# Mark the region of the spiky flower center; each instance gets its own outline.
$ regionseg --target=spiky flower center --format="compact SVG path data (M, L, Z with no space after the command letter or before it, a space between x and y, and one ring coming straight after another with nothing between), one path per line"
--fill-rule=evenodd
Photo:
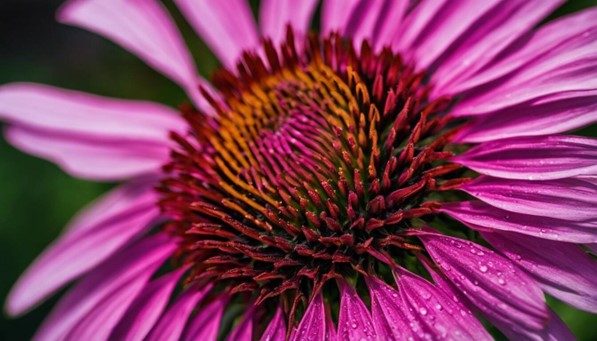
M162 208L173 220L166 225L171 232L181 237L180 256L194 268L189 280L214 282L229 293L250 292L258 303L277 296L294 309L298 301L321 289L325 282L335 277L356 278L359 273L374 273L384 277L384 265L373 256L380 253L407 264L422 247L404 232L420 223L437 208L437 193L462 181L459 167L445 161L454 154L445 148L455 129L442 115L450 100L429 101L424 76L388 49L375 54L366 41L357 52L350 42L335 35L322 39L310 37L299 54L291 32L278 50L267 40L263 45L265 61L255 54L245 53L236 73L220 70L213 78L213 84L222 96L221 100L210 100L217 114L211 115L188 109L184 114L191 128L188 136L173 136L180 145L167 168L170 177L162 182Z

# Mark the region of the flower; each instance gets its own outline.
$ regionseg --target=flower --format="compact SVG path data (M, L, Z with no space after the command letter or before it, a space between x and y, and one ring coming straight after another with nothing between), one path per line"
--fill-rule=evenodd
M54 245L50 246L21 277L7 300L6 310L19 316L76 279L35 335L38 340L75 339L280 339L492 339L476 316L482 316L512 339L571 339L571 332L545 303L545 293L586 311L597 312L597 266L588 251L595 252L597 143L594 139L560 134L596 122L596 73L597 10L587 10L537 26L562 1L325 1L321 6L321 32L308 34L318 1L262 1L258 31L246 2L176 0L176 4L223 64L209 82L199 77L172 19L157 0L72 0L62 6L59 21L84 27L114 40L181 86L193 102L177 111L156 103L110 99L36 84L10 84L0 87L0 117L8 122L7 140L20 149L55 162L71 175L90 180L127 181L78 216Z

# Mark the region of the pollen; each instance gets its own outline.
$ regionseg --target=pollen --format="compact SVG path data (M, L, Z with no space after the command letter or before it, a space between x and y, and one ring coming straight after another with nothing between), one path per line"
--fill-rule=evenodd
M459 128L442 115L452 102L447 98L430 101L425 77L388 48L375 52L366 40L357 50L350 41L334 34L324 38L312 35L296 44L294 34L289 30L285 42L277 48L267 39L259 52L245 52L235 71L221 70L212 76L212 82L222 97L216 98L203 91L213 107L213 114L184 108L183 113L191 128L186 135L172 135L178 146L165 170L169 176L161 182L161 207L172 220L166 223L166 230L180 238L179 258L193 269L188 281L217 283L223 291L253 295L257 304L277 297L294 311L298 302L319 291L326 282L338 277L349 278L383 271L379 254L400 262L422 250L420 243L406 232L437 212L439 192L448 191L467 180L459 166L446 162L455 153L446 147Z

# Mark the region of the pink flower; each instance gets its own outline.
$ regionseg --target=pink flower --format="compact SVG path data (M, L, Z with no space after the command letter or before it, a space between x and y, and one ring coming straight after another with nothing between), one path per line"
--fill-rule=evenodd
M591 255L597 242L597 141L587 138L560 134L597 122L597 10L588 10L539 25L563 1L324 1L321 5L321 31L308 35L318 1L265 0L260 4L258 25L245 1L174 1L196 31L223 63L210 82L198 77L193 61L168 13L157 0L71 0L58 13L59 21L83 27L112 39L184 88L191 102L179 111L156 103L112 99L35 84L10 84L0 87L0 117L8 122L7 141L27 152L54 161L68 173L82 179L125 182L76 217L63 235L32 264L11 291L5 309L12 315L21 315L75 280L35 335L37 340L214 340L219 336L234 340L281 340L492 339L476 317L481 315L511 339L573 339L565 324L545 305L545 293L583 310L597 313L597 266Z

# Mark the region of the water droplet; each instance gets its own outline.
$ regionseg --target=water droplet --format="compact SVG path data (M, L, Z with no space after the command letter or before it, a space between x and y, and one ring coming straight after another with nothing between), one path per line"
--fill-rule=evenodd
M427 315L427 309L425 308L420 308L420 314L424 316Z
M355 329L359 326L358 325L356 322L353 322L351 325L352 328Z
M501 278L500 279L499 277L498 282L500 285L504 285L505 284L505 280Z
M480 271L484 273L488 271L488 270L487 266L483 265L481 265L479 269L480 269Z
M435 308L440 311L443 310L443 306L440 304L436 304Z

